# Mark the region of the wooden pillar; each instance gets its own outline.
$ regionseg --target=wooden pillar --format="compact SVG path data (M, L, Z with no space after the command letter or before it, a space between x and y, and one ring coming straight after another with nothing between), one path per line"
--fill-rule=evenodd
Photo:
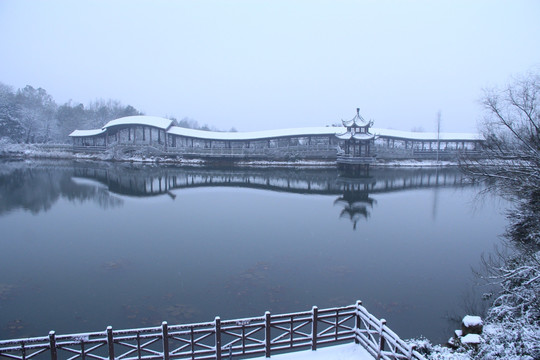
M114 343L112 327L110 326L108 326L106 330L107 334L108 354L108 356L109 360L113 360L115 359L114 352Z
M271 354L271 315L269 311L265 312L265 356L266 358L270 358Z
M386 323L386 319L382 319L380 320L381 324L379 331L379 347L376 359L378 360L381 359L382 355L382 351L384 350L385 344L385 339L383 335L383 329Z
M361 326L361 319L359 313L359 309L362 305L362 303L359 299L356 304L356 314L355 319L354 338L356 344L357 344L361 343L359 341L359 337L358 332Z
M169 360L169 339L167 322L165 321L163 322L162 323L162 333L163 353L163 360Z
M50 331L49 334L49 344L50 350L51 360L57 360L57 351L56 342L55 331Z
M313 306L312 311L312 342L311 347L312 351L316 351L317 350L317 346L318 326L317 328L318 322L318 308L315 306Z
M221 324L220 317L216 317L215 320L215 356L216 360L221 360Z

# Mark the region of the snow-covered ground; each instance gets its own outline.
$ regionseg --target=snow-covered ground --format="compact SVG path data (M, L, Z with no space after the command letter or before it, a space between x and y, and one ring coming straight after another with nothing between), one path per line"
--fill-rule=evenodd
M330 360L371 360L375 359L361 346L353 343L350 344L338 345L318 349L317 351L313 351L309 350L271 356L271 359L282 360L321 360L325 359ZM259 359L265 359L263 356Z

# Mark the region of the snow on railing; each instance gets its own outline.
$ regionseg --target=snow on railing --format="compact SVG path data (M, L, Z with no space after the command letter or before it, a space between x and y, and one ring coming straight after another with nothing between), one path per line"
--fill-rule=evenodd
M56 335L54 331L50 332L48 337L40 337L0 341L0 357L19 360L36 359L67 359L71 360L88 358L100 360L168 359L214 359L262 356L269 357L273 354L308 349L316 350L319 345L329 345L353 341L362 346L377 359L407 359L424 360L423 356L402 340L386 326L385 321L377 319L364 308L359 300L355 305L325 309L314 308L310 311L276 315L266 312L265 316L223 321L217 316L213 322L169 326L166 321L159 327L122 330L113 330L111 326L101 332L86 333L66 335Z

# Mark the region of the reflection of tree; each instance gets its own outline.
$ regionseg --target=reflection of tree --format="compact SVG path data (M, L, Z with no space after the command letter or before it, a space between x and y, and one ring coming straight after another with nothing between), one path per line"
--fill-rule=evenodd
M372 184L364 182L362 183L348 183L344 185L343 195L334 201L334 205L339 204L344 207L340 214L340 218L349 218L353 223L353 229L356 230L357 222L361 219L367 219L370 215L370 210L377 201L369 197L369 190Z
M95 201L100 206L104 208L116 207L122 205L122 200L111 196L106 188L94 186L76 184L71 178L71 171L65 168L45 167L30 167L22 163L20 166L10 166L8 170L4 169L0 175L0 214L20 209L36 214L42 211L48 211L61 197L73 202Z

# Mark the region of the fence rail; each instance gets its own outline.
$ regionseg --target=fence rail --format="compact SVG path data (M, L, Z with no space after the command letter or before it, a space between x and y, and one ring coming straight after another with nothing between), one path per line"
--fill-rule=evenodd
M355 305L325 309L314 307L311 311L272 315L269 311L265 316L223 321L218 317L212 322L182 325L169 325L164 321L160 327L120 330L113 330L111 326L101 332L85 333L66 335L57 335L52 330L47 337L40 337L0 341L0 358L20 360L38 359L65 360L87 359L106 360L198 359L227 359L263 356L269 357L273 354L307 349L316 350L321 345L329 345L354 341L362 346L376 359L407 359L424 360L424 357L387 327L384 319L379 320L367 311L359 300Z

